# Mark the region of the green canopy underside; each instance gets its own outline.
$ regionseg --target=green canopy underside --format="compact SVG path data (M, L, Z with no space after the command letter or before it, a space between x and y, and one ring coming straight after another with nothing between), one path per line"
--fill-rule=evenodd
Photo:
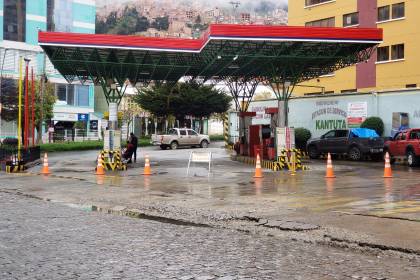
M201 53L173 52L154 50L133 50L121 48L107 48L79 47L47 45L42 46L55 67L68 82L79 80L83 83L91 81L97 84L113 81L123 85L128 79L134 86L138 83L161 82L176 82L184 76L206 80L212 79L237 78L270 80L279 77L294 84L330 73L340 69L369 59L377 44L355 43L345 42L341 43L333 42L299 42L287 41L283 42L263 41L252 41L212 40Z

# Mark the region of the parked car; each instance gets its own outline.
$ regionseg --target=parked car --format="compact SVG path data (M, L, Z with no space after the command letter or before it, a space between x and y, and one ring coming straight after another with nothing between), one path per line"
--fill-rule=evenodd
M415 129L408 129L398 132L392 139L385 142L384 149L384 153L387 152L390 154L391 159L391 163L395 162L395 157L406 157L408 162L409 166L416 166L420 164L420 128Z
M361 128L346 130L334 130L330 131L318 138L309 140L307 144L307 150L310 158L315 159L320 157L320 155L329 153L334 154L347 154L351 160L358 160L362 159L364 155L371 155L371 157L377 159L382 158L383 151L384 139L378 136L376 132L373 130Z
M167 134L163 135L155 135L157 134L152 135L151 141L153 145L161 146L159 147L164 150L169 147L174 150L181 146L199 146L203 148L207 148L210 143L210 139L208 135L199 134L195 131L191 129L181 128L174 128L169 130Z

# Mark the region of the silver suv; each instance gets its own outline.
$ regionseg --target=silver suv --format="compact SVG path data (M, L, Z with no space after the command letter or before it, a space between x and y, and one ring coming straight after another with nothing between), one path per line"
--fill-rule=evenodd
M208 135L199 134L195 131L191 129L183 128L174 128L169 130L167 134L161 135L152 135L151 141L153 145L160 146L161 149L166 149L169 147L174 150L181 146L199 146L203 148L207 148L210 143L210 139Z

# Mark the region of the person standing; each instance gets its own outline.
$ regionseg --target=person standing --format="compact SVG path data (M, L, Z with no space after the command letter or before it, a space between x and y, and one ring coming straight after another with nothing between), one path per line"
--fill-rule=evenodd
M135 133L130 133L130 137L129 142L133 145L134 149L133 155L134 157L134 162L136 162L137 154L138 142L138 138L133 134Z

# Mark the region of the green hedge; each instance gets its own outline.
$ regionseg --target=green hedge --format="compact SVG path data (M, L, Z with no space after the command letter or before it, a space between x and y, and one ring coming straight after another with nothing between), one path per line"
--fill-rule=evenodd
M305 151L307 142L311 137L312 136L310 131L308 129L304 128L296 128L295 131L295 143L297 148Z
M41 147L41 151L44 152L55 152L72 151L95 150L99 150L103 148L103 141L85 141L83 142L64 142L60 143L42 144ZM150 146L150 139L145 138L141 138L140 140L139 138L139 146L141 147ZM121 143L124 145L125 147L125 143Z
M210 141L214 142L219 141L224 141L224 136L222 135L211 135L210 137Z
M368 128L376 131L379 136L382 136L384 131L384 124L381 118L377 117L369 117L361 124L361 128Z

